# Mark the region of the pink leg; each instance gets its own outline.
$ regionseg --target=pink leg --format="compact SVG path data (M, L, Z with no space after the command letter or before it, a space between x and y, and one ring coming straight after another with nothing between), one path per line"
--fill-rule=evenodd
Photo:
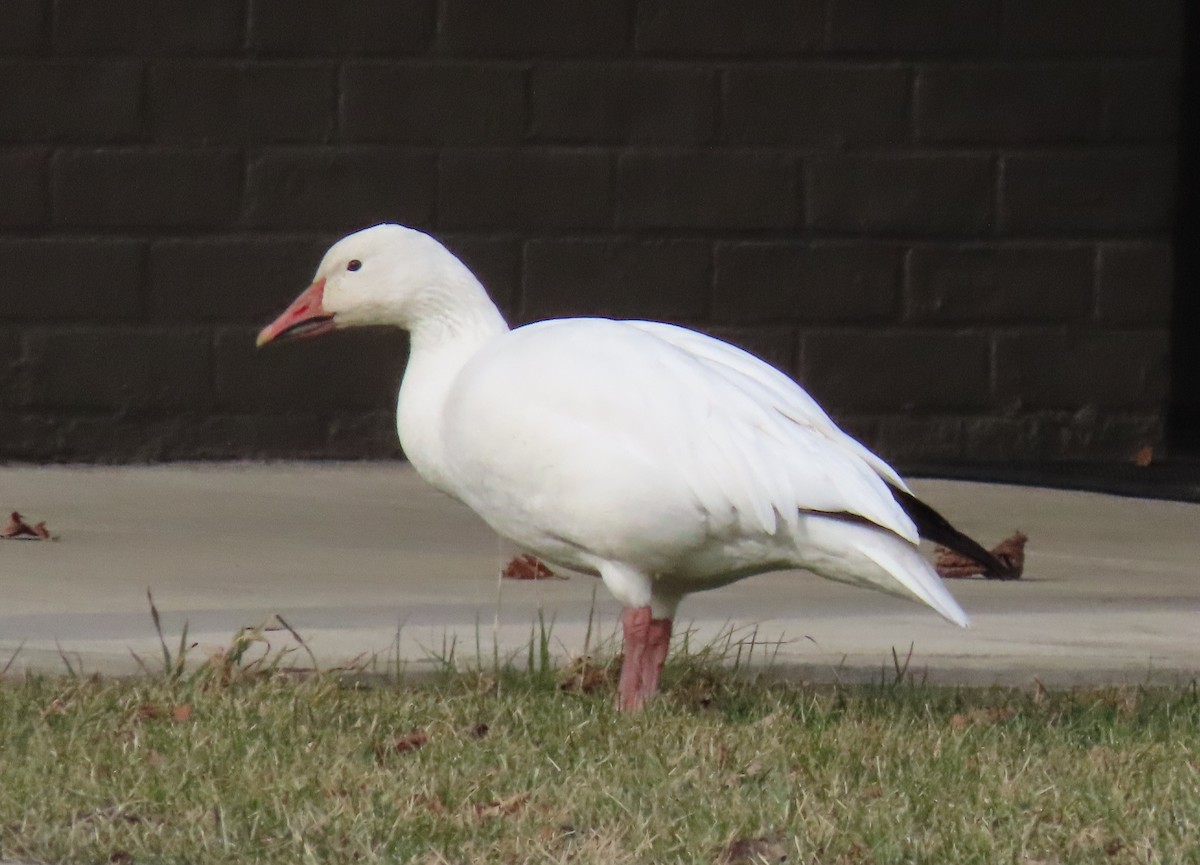
M654 619L649 606L636 608L630 607L623 610L622 619L624 635L624 658L615 706L621 711L638 711L644 708L646 701L657 694L660 675L668 650L672 627L672 619Z
M673 622L669 617L662 619L651 619L649 624L646 649L642 657L641 694L646 701L658 694L660 677L668 652Z
M642 709L645 701L641 686L641 680L648 633L652 619L650 606L643 607L625 607L622 613L622 619L624 638L624 655L616 702L616 708L620 711L638 711Z

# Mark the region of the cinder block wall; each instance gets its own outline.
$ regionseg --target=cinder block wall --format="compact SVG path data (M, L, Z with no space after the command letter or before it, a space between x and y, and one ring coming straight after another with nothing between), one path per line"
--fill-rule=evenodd
M274 456L358 457L397 454L391 416L405 342L398 335L358 333L255 353L253 332L306 284L326 244L347 231L388 219L436 232L475 269L514 322L578 313L684 321L747 346L797 377L853 431L898 462L1124 457L1161 439L1165 397L1182 0L209 0L3 0L0 21L0 458L28 460L123 460Z

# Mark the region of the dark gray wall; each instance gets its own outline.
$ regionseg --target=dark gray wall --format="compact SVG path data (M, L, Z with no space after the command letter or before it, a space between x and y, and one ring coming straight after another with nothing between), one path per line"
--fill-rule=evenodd
M306 285L325 245L345 232L386 219L434 231L475 268L514 322L573 313L681 320L745 345L795 375L853 431L898 461L1121 457L1160 441L1166 393L1182 0L540 0L531 3L488 0L3 0L0 20L0 458L118 460L262 456L364 456L396 453L391 412L405 345L398 335L357 333L255 353L253 332Z

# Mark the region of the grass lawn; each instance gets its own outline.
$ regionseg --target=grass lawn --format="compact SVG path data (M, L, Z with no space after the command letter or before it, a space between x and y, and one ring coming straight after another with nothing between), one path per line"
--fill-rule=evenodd
M609 687L562 689L582 679L538 665L527 673L459 674L422 684L316 676L206 672L114 680L62 677L0 682L0 859L74 863L533 862L614 863L1200 863L1200 696L1195 688L1049 692L939 688L911 683L832 687L770 684L733 676L715 664L687 658L668 665L665 696L639 717L614 713Z

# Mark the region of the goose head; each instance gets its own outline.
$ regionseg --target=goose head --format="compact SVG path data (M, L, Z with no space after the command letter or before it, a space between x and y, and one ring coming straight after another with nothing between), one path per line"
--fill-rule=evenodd
M310 287L301 293L281 315L261 330L256 341L258 346L285 339L313 337L351 326L380 325L399 327L410 331L429 318L453 317L456 306L470 306L473 296L485 292L463 264L435 239L415 229L393 224L382 224L350 234L333 245L323 257Z

